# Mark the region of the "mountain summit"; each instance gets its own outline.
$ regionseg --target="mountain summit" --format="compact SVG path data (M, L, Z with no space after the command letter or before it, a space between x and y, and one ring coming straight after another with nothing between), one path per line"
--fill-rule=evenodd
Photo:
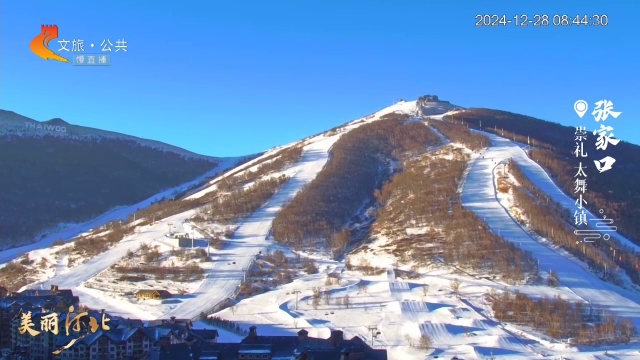
M465 108L451 104L449 101L440 100L437 95L425 95L420 97L416 101L416 107L420 110L421 114L426 116L435 115L439 115L445 113L449 111L457 110L461 110Z

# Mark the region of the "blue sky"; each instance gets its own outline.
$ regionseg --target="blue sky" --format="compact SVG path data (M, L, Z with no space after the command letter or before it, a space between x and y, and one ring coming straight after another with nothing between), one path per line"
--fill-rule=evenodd
M425 94L435 94L460 106L498 108L569 125L596 128L594 118L579 119L572 108L575 101L609 99L622 116L608 121L620 139L640 144L639 57L640 6L634 1L477 1L445 0L293 1L66 1L3 1L0 46L1 107L41 121L59 117L75 124L106 129L167 142L200 153L217 156L232 156L258 152L314 134L390 105L395 98L414 99ZM29 49L29 41L40 32L40 24L58 24L61 39L83 39L86 44L125 38L129 46L127 53L113 53L111 67L79 67L38 58ZM534 14L606 14L610 20L607 28L517 27L476 28L475 14L527 14L532 19Z

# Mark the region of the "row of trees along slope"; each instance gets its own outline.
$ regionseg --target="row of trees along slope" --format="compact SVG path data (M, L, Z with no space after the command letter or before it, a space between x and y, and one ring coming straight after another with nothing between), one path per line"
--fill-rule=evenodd
M521 186L512 187L512 192L517 206L527 215L530 227L537 233L547 238L587 263L589 267L603 274L604 278L621 286L622 282L616 270L618 266L623 269L634 283L640 285L640 257L635 251L612 237L609 241L598 241L588 244L577 242L574 233L573 219L569 211L553 201L530 181L515 162L509 160L508 167L509 171Z
M273 221L273 235L276 241L296 246L303 245L306 240L328 239L340 232L345 224L369 201L373 199L373 193L392 173L393 164L399 159L402 153L423 153L428 146L437 145L440 141L437 135L422 123L409 121L407 115L389 114L374 122L362 125L342 136L334 145L330 154L330 159L324 169L281 210ZM346 244L341 244L342 249L346 248Z
M585 123L589 135L584 143L584 151L589 157L583 160L583 165L587 165L593 175L588 177L588 203L586 207L593 213L597 213L599 209L605 209L609 218L615 219L620 233L640 245L640 205L640 193L637 189L640 179L640 146L623 141L614 146L610 144L606 150L596 150L596 138L591 132L598 128L598 124L592 121ZM445 116L445 121L461 122L477 130L482 124L482 130L494 133L524 144L529 141L535 148L529 152L529 156L547 171L567 194L574 194L575 169L580 161L573 153L575 149L575 128L526 116L498 110L472 108L450 116ZM598 160L606 155L617 159L613 170L596 174L592 160ZM589 166L584 160L588 160Z
M530 253L525 251L491 231L474 213L462 207L458 189L470 158L468 151L460 146L449 145L421 157L405 160L404 171L396 174L382 188L376 197L380 206L372 231L373 236L385 238L387 242L383 248L390 252L399 262L421 267L439 259L448 264L455 264L464 269L485 272L500 276L502 280L513 283L522 282L528 277L537 273L537 265ZM462 144L468 149L478 150L488 143L486 136L474 134L465 127L433 120L429 123L453 143ZM351 254L367 258L367 252L374 251L364 244ZM425 228L425 232L406 232L410 228Z
M581 345L598 345L622 343L628 343L637 336L637 329L630 320L620 318L613 314L604 314L601 310L586 306L580 302L571 302L558 297L548 298L546 297L535 299L519 292L511 293L505 291L501 295L494 291L485 295L491 305L495 318L500 321L510 322L531 327L557 339L572 339L571 343Z
M283 149L274 154L263 159L246 170L229 172L215 183L216 189L197 198L176 200L178 201L168 200L156 203L145 209L141 210L137 213L138 219L145 218L144 222L138 225L150 223L154 219L162 219L191 209L198 208L204 209L193 220L229 220L248 215L256 210L274 194L290 178L284 175L267 177L269 175L283 170L287 167L297 163L302 158L302 146L296 146Z

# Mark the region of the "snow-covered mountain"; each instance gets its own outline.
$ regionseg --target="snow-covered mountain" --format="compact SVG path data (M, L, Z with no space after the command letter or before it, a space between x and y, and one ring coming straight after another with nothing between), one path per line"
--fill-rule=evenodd
M198 178L205 174L216 175L210 171L217 169L218 173L236 165L241 159L219 158L201 155L164 143L113 132L70 124L61 119L40 122L9 111L0 110L0 166L2 170L0 177L0 249L40 240L60 229L68 229L70 224L82 223L120 207L138 203L166 190Z
M104 139L112 139L132 141L142 146L149 147L161 151L171 152L187 158L210 160L214 161L218 158L197 154L187 150L168 144L158 141L146 139L120 133L77 125L70 124L60 118L56 118L46 121L38 121L21 115L14 112L0 109L0 136L14 136L40 138L48 136L63 139L68 139L98 142Z
M391 360L436 358L455 359L637 359L640 343L628 325L640 326L640 292L625 267L620 251L638 250L631 240L619 235L604 248L565 249L558 232L547 235L536 234L530 214L524 213L513 189L521 187L512 170L516 163L537 189L529 192L546 201L543 206L567 210L574 202L554 179L529 156L534 147L518 141L517 134L497 135L494 123L475 130L473 121L460 125L461 118L474 120L472 111L428 95L398 103L323 133L272 149L239 165L228 159L198 181L182 185L178 190L184 196L162 206L146 201L125 210L138 213L138 219L127 223L121 239L92 252L116 230L104 228L100 220L79 225L73 230L48 236L73 241L0 252L0 262L15 259L10 270L0 271L0 282L19 269L30 275L12 285L44 290L52 285L73 289L84 305L120 316L149 319L172 317L196 319L196 327L211 327L220 330L220 341L238 341L235 326L222 330L220 318L243 329L255 324L260 335L293 334L304 328L311 336L325 338L336 328L347 337L358 336L375 347L387 349ZM349 200L359 208L334 236L314 236L297 243L293 239L306 228L287 229L289 236L276 233L276 221L318 227L340 218L332 213L318 220L316 208L336 209ZM138 300L128 294L146 288L161 288L180 295L170 300ZM200 277L153 276L160 269L192 269L199 256ZM362 187L378 184L364 200L340 189L347 181ZM378 182L360 182L357 166L372 167ZM601 273L598 261L619 265ZM202 312L217 318L199 322ZM481 113L485 116L506 119L504 114ZM589 312L567 315L572 307ZM368 157L356 153L362 149L376 153ZM578 346L575 341L589 341L592 346ZM189 236L195 240L184 242L177 236ZM342 241L344 253L334 253ZM427 129L433 136L416 136ZM295 202L297 212L285 211ZM48 126L65 126L58 120Z

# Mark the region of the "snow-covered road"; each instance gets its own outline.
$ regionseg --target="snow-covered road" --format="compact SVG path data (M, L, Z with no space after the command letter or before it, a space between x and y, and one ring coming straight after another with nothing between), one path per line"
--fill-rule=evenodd
M305 146L302 157L300 162L294 166L295 174L265 205L245 220L236 231L228 247L213 256L215 261L214 268L207 276L204 282L194 295L195 297L187 299L164 317L174 316L178 318L195 318L202 312L208 310L226 298L232 295L243 279L243 273L250 265L254 256L265 249L270 243L266 238L274 218L282 206L289 202L302 187L314 179L327 162L330 148L341 135L335 135L316 141L312 141L310 145Z
M569 288L577 295L597 308L614 312L621 316L629 318L640 328L640 296L603 281L572 260L564 256L559 252L544 245L534 239L518 224L510 216L498 201L493 177L493 170L497 164L512 157L524 169L525 173L537 187L545 191L549 190L556 201L573 204L573 200L558 190L549 177L539 173L542 169L530 159L518 145L508 140L492 134L483 133L492 140L492 144L482 155L472 162L462 192L462 200L464 207L472 211L480 218L485 221L492 230L508 240L518 244L523 249L531 252L539 261L541 270L546 271L554 270L558 273L561 283ZM555 192L551 191L555 187Z

